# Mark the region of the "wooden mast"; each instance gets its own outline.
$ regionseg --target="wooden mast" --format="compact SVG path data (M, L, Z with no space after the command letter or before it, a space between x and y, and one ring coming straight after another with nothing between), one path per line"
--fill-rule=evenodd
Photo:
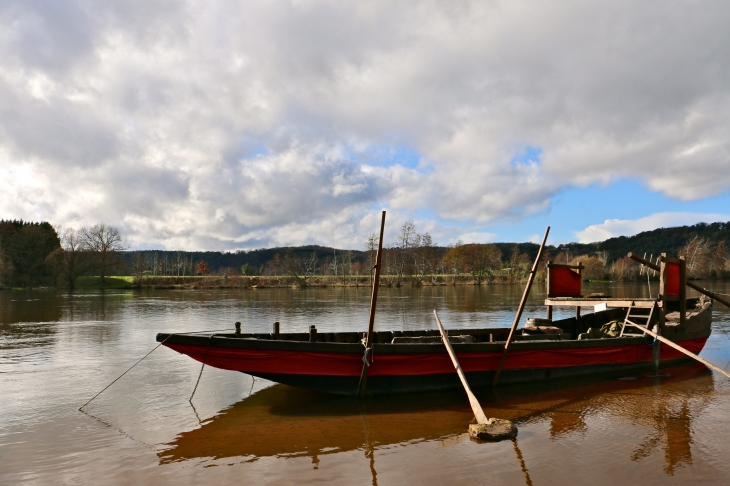
M386 211L382 210L380 233L375 265L375 274L373 282L368 328L363 359L363 367L358 387L358 395L363 395L365 392L369 367L368 355L370 352L372 344L372 338L374 326L374 321L380 277L384 228L386 215Z
M508 336L502 356L493 381L492 386L496 386L500 376L514 332L519 322L536 273L546 242L551 227L548 226L529 276L518 310Z

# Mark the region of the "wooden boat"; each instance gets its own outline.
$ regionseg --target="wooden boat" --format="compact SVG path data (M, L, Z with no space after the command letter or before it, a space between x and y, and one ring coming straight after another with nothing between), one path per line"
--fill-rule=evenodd
M581 288L583 266L547 262L547 317L542 324L523 328L521 334L514 333L538 265L548 232L546 232L512 328L456 329L447 332L468 382L475 387L499 383L513 383L607 373L632 373L681 364L700 352L711 333L712 301L706 296L711 294L686 281L686 261L661 254L661 266L628 254L648 268L658 270L660 276L659 293L656 299L616 299L601 295L583 296ZM438 330L406 331L373 331L373 320L380 270L377 264L368 333L348 332L318 333L313 325L307 333L278 333L278 322L271 334L242 334L238 322L236 332L220 334L157 334L157 340L166 346L210 366L242 372L276 382L312 390L347 395L369 395L442 390L460 387L460 382ZM575 306L575 317L552 321L552 311L555 306ZM705 294L702 298L686 298L686 284ZM594 313L580 315L583 307L593 307ZM383 214L378 262L382 243ZM608 332L600 330L610 324Z
M363 332L318 333L310 328L310 333L248 334L235 332L220 334L157 334L157 341L174 350L213 367L241 372L285 384L318 391L348 395L356 395L363 366ZM499 383L512 383L611 372L635 373L651 370L654 339L642 334L632 334L628 326L621 337L597 339L576 339L588 328L599 328L610 321L627 319L627 314L639 313L638 309L656 310L662 302L650 299L615 300L600 298L547 299L549 305L599 306L606 304L606 310L554 321L551 326L561 332L552 334L534 333L528 328L514 338ZM367 395L451 389L461 386L437 329L417 331L374 331L367 387ZM451 341L471 385L475 387L491 384L504 349L510 328L449 329L449 336L461 336ZM680 319L678 302L666 302L663 336L696 354L700 352L711 333L712 304L710 300L686 299L686 319ZM678 351L662 343L660 354L660 367L673 366L690 359Z

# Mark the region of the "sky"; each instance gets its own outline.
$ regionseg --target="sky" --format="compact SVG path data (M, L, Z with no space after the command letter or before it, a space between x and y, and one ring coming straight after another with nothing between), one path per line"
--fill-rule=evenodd
M381 209L388 210L385 243L393 242L399 226L410 218L437 243L508 241L539 241L547 225L552 226L550 243L587 242L664 227L730 219L730 2L701 1L482 1L478 2L382 1L143 1L1 0L0 9L0 219L47 220L58 227L73 228L104 222L119 228L133 249L230 250L313 244L363 249L367 235L378 230Z

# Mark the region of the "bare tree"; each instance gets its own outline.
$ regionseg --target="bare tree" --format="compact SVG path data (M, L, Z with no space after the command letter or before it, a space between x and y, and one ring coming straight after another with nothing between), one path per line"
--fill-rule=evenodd
M419 282L423 280L428 275L432 275L435 268L438 257L438 252L434 245L431 237L429 233L415 234L411 251L414 271Z
M283 266L287 272L294 278L298 285L302 288L306 287L306 270L302 272L303 268L302 261L298 256L294 254L291 247L287 252L283 260ZM299 275L303 273L305 274L303 276Z
M461 252L461 258L464 268L472 274L475 280L475 284L481 284L482 280L492 281L497 272L501 269L501 252L497 246L493 244L469 244L463 246Z
M132 262L132 270L134 277L134 285L141 286L143 278L145 273L149 267L149 262L140 251L135 252Z
M368 255L368 265L370 276L370 286L373 286L373 281L374 273L373 273L375 262L377 250L378 242L378 236L374 233L369 233L365 246L365 249Z
M635 261L627 257L623 257L614 262L611 268L611 275L614 280L620 281L635 279L639 272L638 267Z
M316 252L312 252L308 258L302 260L302 264L304 268L306 275L314 276L315 272L317 268L318 258Z
M396 275L396 286L400 286L402 280L409 270L409 265L411 261L411 251L415 243L416 231L416 224L411 220L407 220L400 228L393 250Z
M464 272L464 244L460 240L452 246L444 256L442 261L444 266L449 270L447 271L455 276Z
M61 247L57 249L48 256L48 261L53 269L57 277L62 279L70 289L74 289L77 278L90 269L93 262L88 251L84 248L81 237L81 231L70 228L61 231L60 239L61 243Z
M688 241L680 251L680 255L685 256L686 262L687 276L695 278L705 277L709 270L710 264L710 250L708 240L695 236Z
M119 252L124 251L126 247L119 231L116 227L110 226L102 223L89 228L84 227L79 230L78 235L81 247L86 251L90 252L95 269L99 272L101 284L103 285L105 276L112 270L119 267L121 263L119 256Z
M712 256L711 267L711 272L716 278L722 276L726 268L728 261L728 251L726 246L726 242L723 240L718 242L716 246Z

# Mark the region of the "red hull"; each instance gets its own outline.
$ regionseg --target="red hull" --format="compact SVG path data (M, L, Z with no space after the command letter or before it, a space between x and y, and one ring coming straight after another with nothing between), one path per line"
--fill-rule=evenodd
M362 370L362 356L356 354L213 347L198 345L166 344L171 349L214 367L257 375L299 375L345 377L359 377ZM629 345L592 347L567 349L514 350L510 352L504 366L504 370L532 370L581 367L600 365L625 365L651 363L652 347L644 344ZM377 354L377 346L369 371L369 377L437 375L454 373L454 368L445 350L441 353L401 354ZM466 373L496 371L502 352L457 352L461 366ZM707 337L677 343L697 355L704 347ZM661 362L684 358L683 354L669 346L661 345Z

